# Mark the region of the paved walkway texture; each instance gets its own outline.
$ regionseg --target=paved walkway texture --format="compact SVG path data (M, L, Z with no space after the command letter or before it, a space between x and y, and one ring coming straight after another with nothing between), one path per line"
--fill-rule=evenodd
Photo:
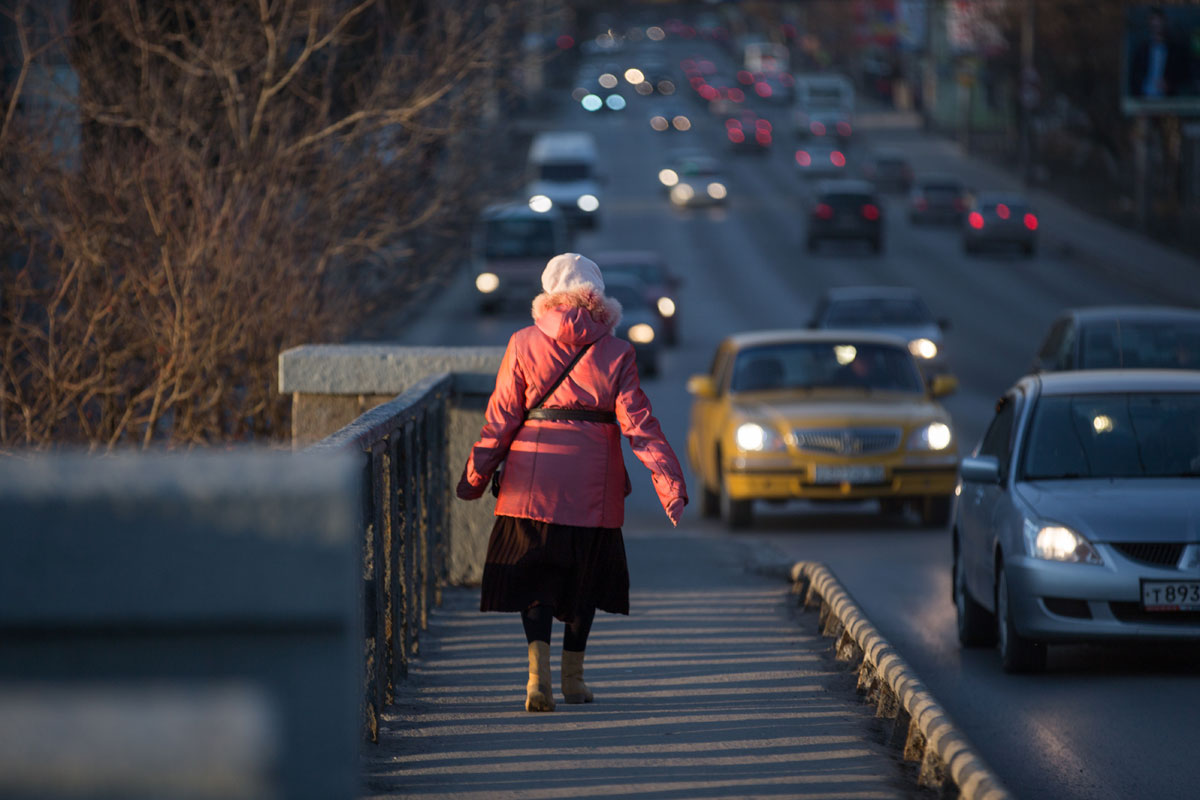
M449 590L422 640L422 653L382 727L380 745L368 749L364 762L365 793L370 798L734 798L764 797L887 798L914 796L895 757L874 739L871 711L855 696L851 677L835 665L810 613L801 619L785 582L748 570L750 548L729 536L626 530L626 542L632 577L631 617L599 614L589 642L585 675L596 696L591 705L562 704L557 678L562 626L556 621L552 646L557 711L531 714L522 709L527 672L526 647L518 615L478 613L478 589Z

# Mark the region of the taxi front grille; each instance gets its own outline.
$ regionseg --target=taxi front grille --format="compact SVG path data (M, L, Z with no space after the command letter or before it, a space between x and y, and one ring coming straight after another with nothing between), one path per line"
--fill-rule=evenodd
M1128 558L1139 562L1161 566L1174 567L1178 565L1184 549L1185 543L1139 542L1115 542L1111 545Z
M894 451L900 445L901 431L895 428L847 428L845 429L798 429L793 432L795 445L799 450L838 455L860 455L884 453Z

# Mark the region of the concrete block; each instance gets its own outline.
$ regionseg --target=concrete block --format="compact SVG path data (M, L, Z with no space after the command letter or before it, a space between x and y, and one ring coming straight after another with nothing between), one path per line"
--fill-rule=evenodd
M104 719L126 720L92 743L102 753L115 742L126 742L124 790L100 785L73 791L80 796L205 796L198 793L136 789L137 774L154 785L154 774L199 774L210 770L195 760L216 758L211 742L178 742L168 754L179 763L162 770L164 740L149 742L132 729L144 721L175 717L196 731L214 723L203 709L248 728L261 759L231 765L231 797L267 774L272 796L306 798L356 797L362 666L361 549L358 532L361 468L357 461L336 456L236 451L91 457L79 454L18 456L0 462L0 685L36 690L16 705L35 720L28 698L87 690ZM163 706L144 697L105 699L105 687L162 689L175 699ZM15 795L19 779L0 771L0 796ZM63 704L43 703L50 719L64 719ZM79 704L75 725L97 719ZM234 697L252 698L239 713ZM91 771L98 782L109 773Z
M387 344L348 344L344 345L305 345L287 350L279 356L280 393L355 395L397 395L424 377L444 372L456 373L465 372L496 374L505 348L465 347L411 347Z

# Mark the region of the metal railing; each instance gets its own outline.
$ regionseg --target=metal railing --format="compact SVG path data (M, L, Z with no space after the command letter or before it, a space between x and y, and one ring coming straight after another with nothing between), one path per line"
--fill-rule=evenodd
M410 658L417 652L420 631L427 628L430 607L439 604L446 579L447 502L447 423L454 376L445 373L425 378L393 400L367 412L342 429L310 447L308 452L351 452L362 458L363 476L361 527L363 554L363 602L365 626L364 735L371 742L377 741L380 713L394 698L395 686L406 676Z

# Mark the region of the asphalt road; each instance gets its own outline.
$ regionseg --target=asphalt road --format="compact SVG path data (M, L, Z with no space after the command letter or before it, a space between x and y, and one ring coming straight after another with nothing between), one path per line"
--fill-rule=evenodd
M690 401L684 388L688 375L705 371L721 337L740 330L803 325L821 289L870 283L918 287L936 316L952 319L946 345L962 389L947 401L963 453L973 447L990 417L993 401L1024 371L1050 322L1063 307L1104 303L1179 301L1195 279L1182 274L1176 284L1148 281L1138 268L1148 250L1110 250L1103 264L1078 255L1098 228L1078 233L1062 222L1070 217L1041 213L1045 245L1032 260L1008 253L965 258L955 229L910 228L899 197L887 200L887 247L881 257L852 245L806 254L801 199L806 188L793 169L794 138L778 130L776 151L767 156L728 154L722 124L693 105L698 126L685 134L657 134L647 124L654 101L630 93L630 107L624 112L592 116L577 107L564 107L554 127L595 132L608 176L602 228L579 235L575 248L584 254L604 249L656 249L686 281L679 294L682 344L664 355L660 377L643 382L670 440L682 458ZM1200 652L1195 648L1053 648L1045 676L1004 675L994 651L959 651L950 588L948 531L920 528L914 521L883 523L870 504L833 511L799 504L761 509L753 531L726 535L751 538L781 558L818 560L829 564L884 635L902 652L1006 784L1020 797L1091 800L1196 796L1200 767L1195 755L1196 709L1200 708ZM500 345L530 317L525 307L479 318L466 270L418 319L404 321L395 338L415 345ZM906 126L896 114L861 114L849 166L869 143L903 147L919 171L957 171L978 189L1000 188L996 170L963 158L955 146ZM727 209L685 212L670 208L655 178L668 148L686 145L707 146L726 160L731 201ZM668 526L640 466L629 458L636 491L627 504L631 524ZM721 523L702 519L694 502L682 526L712 532ZM788 128L786 114L777 111L779 129Z

